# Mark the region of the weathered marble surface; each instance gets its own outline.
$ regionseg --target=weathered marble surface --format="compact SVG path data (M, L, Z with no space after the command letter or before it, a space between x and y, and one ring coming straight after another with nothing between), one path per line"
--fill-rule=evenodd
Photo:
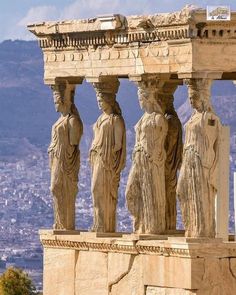
M164 147L168 126L161 105L161 101L158 97L157 91L159 82L153 77L148 77L147 80L138 83L138 93L140 105L144 112L144 114L135 127L136 135L136 139L133 154L133 160L131 169L129 175L126 190L126 194L127 206L133 218L133 228L136 233L144 233L149 234L165 232L165 167L166 153Z
M98 106L102 111L101 115L93 126L94 136L90 151L90 160L92 171L91 189L92 193L94 208L94 221L92 230L100 232L115 232L116 228L116 209L118 194L118 190L121 170L123 169L125 164L126 148L125 125L119 105L115 99L116 93L118 89L119 83L117 79L112 79L103 83L93 83L97 93Z
M174 103L174 97L172 93L168 95L164 95L163 99L164 101L165 115L168 125L168 130L165 142L166 157L165 166L165 178L166 200L165 209L166 230L175 230L176 228L177 211L176 206L177 201L176 197L177 179L177 173L181 166L182 160L183 145L182 138L182 125L174 108L173 101ZM174 90L177 88L175 86Z
M55 123L52 128L52 133L51 142L48 150L50 162L51 176L51 184L50 188L53 196L54 212L54 229L64 229L71 230L75 229L75 200L78 190L78 176L80 165L80 156L79 145L83 130L83 125L78 112L74 104L74 86L67 84L60 84L53 86L53 90L54 100L56 111L61 113L60 118Z
M59 77L69 77L74 80L90 77L109 76L127 77L133 75L150 73L154 74L158 73L166 77L169 73L181 79L195 77L210 77L214 79L221 79L223 74L226 79L236 80L235 70L236 56L236 32L235 28L236 12L231 11L231 21L221 21L213 22L206 19L206 9L201 9L188 5L179 11L168 13L157 13L153 10L153 15L124 16L118 14L81 20L67 20L51 22L44 22L29 25L28 29L37 36L44 55L45 73L45 83L51 84Z
M236 293L236 242L224 243L220 241L193 239L189 242L177 238L170 241L160 240L135 240L131 237L119 238L96 238L96 232L92 238L91 233L79 235L53 235L45 231L40 233L44 249L44 295L62 294L89 295L160 295L223 295L221 294L232 295ZM56 285L51 283L56 281Z
M183 220L186 232L185 233L187 237L215 237L215 198L217 190L218 174L219 146L219 138L221 125L219 119L214 112L210 100L210 89L211 81L207 79L190 79L186 81L188 88L190 101L194 110L192 116L186 125L186 129L183 158L183 161L178 181L177 192L179 198Z
M158 287L148 286L146 290L146 294L144 295L196 295L198 294L194 291L183 289L172 288Z

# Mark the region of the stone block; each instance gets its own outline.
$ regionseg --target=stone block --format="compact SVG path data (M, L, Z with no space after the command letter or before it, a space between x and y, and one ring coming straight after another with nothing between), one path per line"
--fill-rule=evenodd
M129 263L129 267L126 273L122 276L118 282L112 285L110 285L110 291L109 295L145 295L145 287L143 281L142 256L138 256L132 255Z
M108 285L109 289L113 286L111 285L117 284L124 276L128 274L131 268L132 264L133 256L129 254L117 253L108 253Z
M39 235L47 235L51 236L56 235L79 235L81 231L79 230L66 230L50 229L40 229L39 231Z
M168 239L168 235L149 234L142 234L132 233L130 234L123 234L122 238L123 237L125 239L138 240L136 241L143 240L166 240Z
M230 266L230 270L233 276L236 278L236 258L230 258L230 262L228 263L230 263L229 268Z
M43 282L44 286L43 293L47 295L53 295L58 294L56 295L74 294L75 291L74 286L75 267L76 259L76 255L77 255L75 250L66 249L44 248L44 269Z
M231 295L236 294L236 278L232 272L231 273L230 264L230 259L228 258L224 258L220 259L216 258L208 258L206 259L205 260L205 270L202 283L201 284L198 291L197 295L223 295L221 294L227 295Z
M185 258L181 257L172 257L148 255L143 255L143 264L144 284L147 285L165 287L191 289L199 289L203 276L204 272L204 258L195 259L191 259L188 257Z
M152 287L148 286L146 290L146 294L144 295L197 295L197 291L193 291L184 289L171 288L159 287Z
M108 284L107 280L108 276L108 267L107 269L108 261L108 254L99 252L87 251L80 251L78 257L75 269L75 290L75 295L108 295ZM67 294L74 294L74 293L64 293Z

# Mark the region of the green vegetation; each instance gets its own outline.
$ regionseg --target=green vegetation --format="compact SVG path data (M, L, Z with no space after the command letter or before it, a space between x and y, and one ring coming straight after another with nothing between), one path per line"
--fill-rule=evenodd
M4 272L0 278L0 295L34 295L38 294L39 295L36 291L35 287L30 279L27 274L20 269L12 267L10 268L9 268Z

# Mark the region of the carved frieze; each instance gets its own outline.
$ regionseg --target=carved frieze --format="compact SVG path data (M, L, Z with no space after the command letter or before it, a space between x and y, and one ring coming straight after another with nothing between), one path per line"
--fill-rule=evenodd
M168 247L137 245L131 245L111 243L105 242L101 243L97 242L77 241L57 240L51 239L42 239L41 242L44 248L60 248L73 249L81 251L88 251L111 252L118 252L130 254L151 254L156 255L173 256L190 257L191 253L190 253L189 249L177 248Z

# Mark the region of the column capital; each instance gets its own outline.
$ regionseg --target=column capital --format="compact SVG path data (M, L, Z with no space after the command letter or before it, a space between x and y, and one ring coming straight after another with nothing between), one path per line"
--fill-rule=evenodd
M192 72L188 73L178 73L178 78L181 79L208 79L217 80L222 78L223 72Z
M208 89L210 92L210 88L212 84L212 79L206 78L188 78L183 80L185 85L190 89L198 91L200 91L204 89Z
M112 81L118 80L118 77L116 76L86 76L85 78L87 82L92 83L101 83L105 82L104 83Z
M95 89L97 96L102 93L105 93L115 95L118 91L120 83L117 76L105 76L101 77L101 76L99 77L90 77L86 78L87 81L91 83Z
M213 107L211 103L211 90L212 80L210 79L200 78L197 78L193 79L184 79L184 83L185 83L188 89L188 93L190 101L191 104L193 108L197 108L197 106L196 105L200 106L201 112L209 110L213 110Z
M165 81L161 91L163 94L172 95L173 95L175 91L179 85L183 85L183 80L174 79L170 79L170 80Z
M150 79L165 80L169 80L171 75L168 73L169 74L164 74L156 73L154 74L147 73L143 74L137 74L129 75L129 80L133 82L140 82L144 80Z
M129 76L129 80L133 81L138 87L139 88L146 88L146 90L158 92L160 94L165 95L173 95L173 94L178 86L179 85L183 85L183 80L179 79L170 79L170 75L154 74L144 74L140 75L131 75Z
M76 85L75 84L71 84L66 81L62 81L58 82L58 81L55 83L50 85L51 89L54 90L60 91L64 91L68 89L72 90L75 89Z
M72 85L81 84L83 83L84 77L56 77L58 78L54 78L50 79L51 78L44 79L45 84L48 85L53 86L51 85L62 84L68 84Z
M53 92L54 101L55 100L59 99L66 103L74 103L74 98L76 85L75 84L71 84L64 80L60 80L55 83L50 85Z

